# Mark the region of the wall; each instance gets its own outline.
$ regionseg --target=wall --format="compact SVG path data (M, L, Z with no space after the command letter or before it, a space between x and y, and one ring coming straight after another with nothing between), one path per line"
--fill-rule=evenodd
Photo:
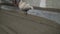
M56 8L60 9L60 0L46 0L46 2L45 0L46 4L42 4L40 1L42 0L22 0L34 6L39 6L44 5L42 7L52 8ZM44 6L45 5L47 6ZM43 1L43 2L44 2L44 1Z
M46 2L46 6L52 8L59 8L60 10L60 0L47 0Z
M40 0L22 0L30 4L31 5L35 6L39 6L40 4Z
M40 0L40 7L42 7L46 8L46 0Z
M60 4L59 3L60 3L60 0L46 0L46 6L47 8L59 8L60 9ZM40 4L41 2L40 2L41 0L22 0L30 4L30 5L33 5L33 6L40 6L40 5L43 5L43 4ZM45 5L45 4L44 4Z

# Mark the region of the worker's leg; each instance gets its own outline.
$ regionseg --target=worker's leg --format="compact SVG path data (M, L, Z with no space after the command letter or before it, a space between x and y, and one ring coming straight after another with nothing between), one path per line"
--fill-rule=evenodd
M27 11L26 10L25 15L27 15Z

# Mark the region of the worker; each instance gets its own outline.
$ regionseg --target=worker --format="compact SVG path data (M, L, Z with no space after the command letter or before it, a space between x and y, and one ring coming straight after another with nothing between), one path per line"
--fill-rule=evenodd
M21 0L12 0L14 5L14 6L18 7L18 5L20 1Z
M25 12L26 16L27 15L27 11L31 9L33 9L33 7L29 4L25 2L24 2L21 0L19 3L19 9Z

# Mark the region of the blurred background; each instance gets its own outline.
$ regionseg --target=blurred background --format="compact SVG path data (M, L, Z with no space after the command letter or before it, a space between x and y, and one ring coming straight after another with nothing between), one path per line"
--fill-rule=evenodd
M56 9L60 9L60 3L59 5L60 0L21 0L33 6L37 7L48 8L47 10L49 10L49 8L53 8L52 11L46 11L43 9L42 11L41 9L39 10L34 9L36 10L30 10L29 9L28 14L30 14L42 17L55 21L59 23L60 25L60 14L59 10L55 10ZM20 0L14 1L16 0L0 0L0 7L1 9L10 10L16 10L14 9L19 10L18 8L20 7L17 7ZM54 13L53 9L54 10L56 11Z

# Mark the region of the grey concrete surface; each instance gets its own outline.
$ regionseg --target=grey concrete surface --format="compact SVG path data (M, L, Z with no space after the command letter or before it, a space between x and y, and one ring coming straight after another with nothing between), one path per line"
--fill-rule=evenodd
M57 29L53 27L51 27L47 25L37 23L33 21L27 20L27 19L20 16L16 15L15 11L13 12L9 12L8 10L8 12L4 10L5 11L1 11L0 9L0 32L1 30L0 34L60 34L60 29ZM14 15L13 16L13 14L14 14Z
M28 13L29 14L41 17L54 21L56 21L59 25L60 23L60 13L58 12L49 11L39 10L29 10Z
M17 7L5 5L1 5L1 7L0 8L6 10L16 10L17 8Z

